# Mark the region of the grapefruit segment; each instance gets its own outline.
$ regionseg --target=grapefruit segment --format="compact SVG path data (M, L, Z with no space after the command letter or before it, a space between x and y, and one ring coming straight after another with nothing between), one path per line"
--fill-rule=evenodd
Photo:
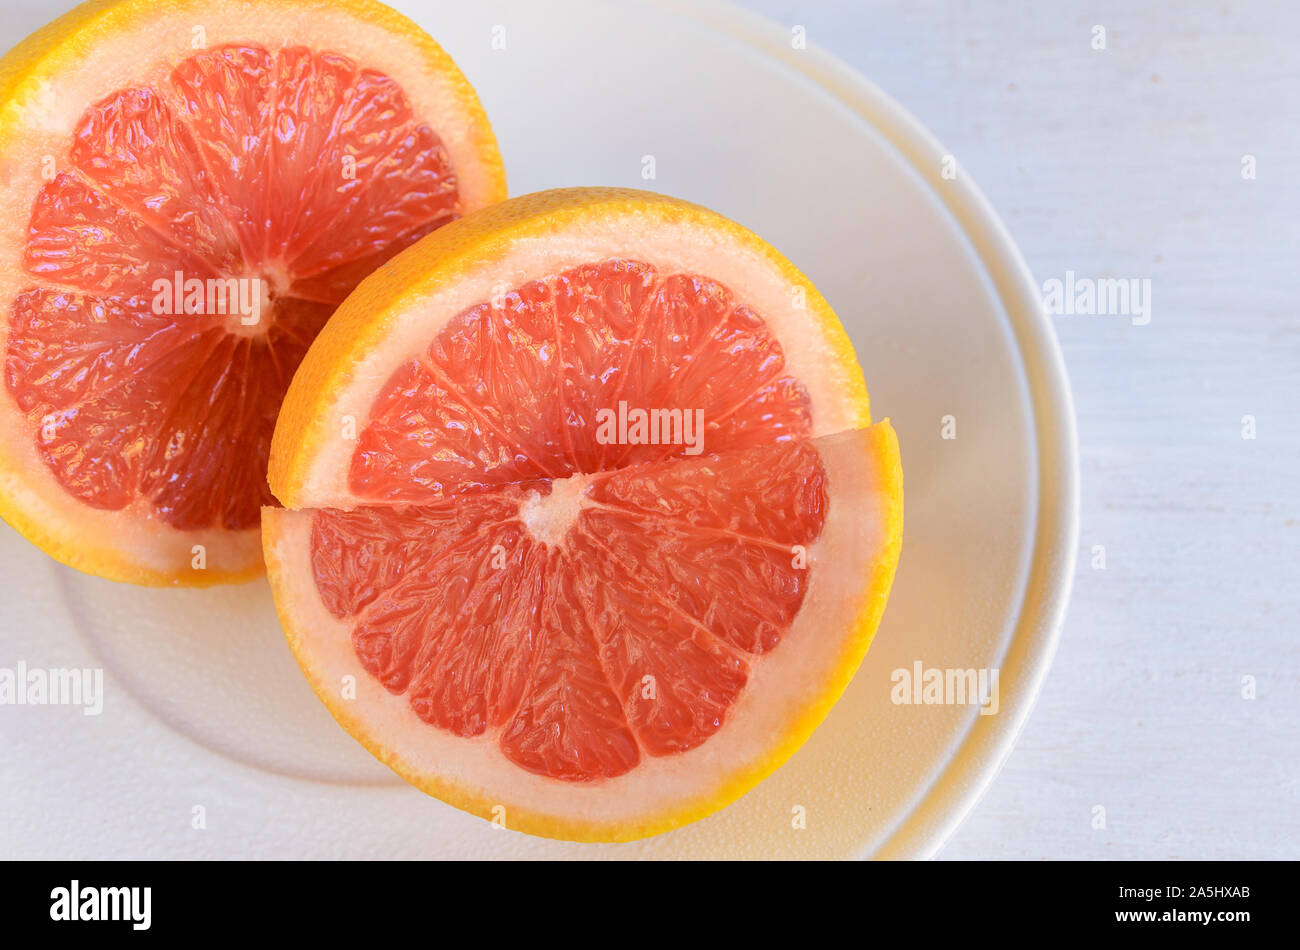
M499 740L507 761L545 778L577 782L614 778L628 772L641 760L637 745L621 708L620 696L611 685L596 653L593 631L578 592L575 574L559 561L561 555L551 554L547 582L542 597L535 658L521 702Z
M530 542L517 524L495 530L477 563L478 573L465 577L456 591L454 620L443 629L435 651L425 654L410 690L411 707L422 720L461 736L476 736L502 726L519 705L527 682L538 634L539 612L546 589L548 556L544 549ZM498 556L512 559L519 567L507 573L491 565Z
M161 9L143 0L119 0L80 6L7 55L0 70L0 162L9 180L6 220L0 223L0 307L6 385L0 399L0 508L7 520L63 561L93 573L137 582L203 584L246 577L260 570L259 509L275 502L264 481L271 434L284 392L307 348L334 309L367 274L413 242L457 217L504 197L504 181L494 141L473 92L447 56L410 23L372 0L202 1Z
M269 483L287 509L264 512L264 543L277 607L296 656L331 713L376 755L425 791L520 830L578 839L621 840L665 830L719 808L780 764L810 733L851 678L875 630L898 558L902 478L889 422L871 426L860 376L834 315L801 275L755 236L704 210L658 196L605 188L529 195L451 223L392 260L349 297L317 339L290 387L273 439ZM358 694L342 697L339 684L356 680Z
M70 159L76 175L99 196L111 196L121 214L152 229L167 250L187 250L200 260L212 275L236 270L241 262L238 237L227 210L219 202L223 195L200 160L199 148L191 128L180 121L159 90L139 87L119 90L89 108L74 133ZM154 257L136 252L126 262L137 266L157 261ZM47 229L33 224L32 231L39 236ZM102 216L91 215L90 222Z
M598 660L622 705L629 726L648 755L667 755L696 747L722 726L727 713L747 681L748 665L742 656L711 631L709 621L682 611L674 602L674 592L655 588L649 579L637 576L635 564L628 564L616 547L628 531L606 533L602 526L588 523L573 544L571 567L580 584L584 609L591 618Z

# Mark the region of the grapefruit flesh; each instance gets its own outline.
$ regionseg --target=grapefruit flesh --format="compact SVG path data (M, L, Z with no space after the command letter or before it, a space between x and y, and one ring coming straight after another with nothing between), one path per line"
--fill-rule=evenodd
M260 509L273 502L264 474L277 412L294 371L327 318L362 278L400 250L447 222L505 195L499 163L477 103L450 61L411 25L374 3L340 4L311 27L284 15L296 5L208 3L204 48L148 46L135 80L89 101L46 162L24 214L26 227L8 249L19 268L3 289L9 311L4 334L7 517L34 539L74 566L120 579L159 583L211 583L257 572ZM150 25L144 4L125 2L72 13L63 33L111 48ZM441 76L444 95L437 110L416 102L385 65L406 77ZM370 36L351 35L351 20L379 12L388 19L366 25ZM95 62L82 62L83 81L63 79L76 89L96 86ZM91 524L91 541L67 538L74 516ZM465 144L466 126L479 126L480 142ZM20 138L10 151L20 153L34 145ZM391 41L382 52L374 45L381 32ZM22 103L21 90L10 89L10 103Z
M391 254L460 213L455 177L437 135L413 117L403 94L388 77L336 55L234 44L181 61L163 90L127 88L90 107L74 134L70 167L40 190L32 214L23 265L35 285L16 299L6 360L6 385L20 407L32 417L42 458L65 490L93 507L121 508L143 495L163 521L177 528L250 528L271 498L263 474L276 412L294 370L324 321L358 280L347 265ZM229 313L172 314L175 274L201 280L255 277L271 297L253 334L231 333ZM353 160L354 177L335 182L331 171L345 155ZM164 282L163 305L156 308L155 280Z
M716 451L808 435L808 395L800 382L785 373L782 349L760 318L716 282L695 274L661 273L643 261L607 260L572 269L502 294L497 307L485 302L456 316L423 354L402 366L381 390L351 463L350 487L358 498L415 503L456 491L594 472L686 453L684 412L704 419L703 443ZM616 413L620 402L632 410L659 413L645 420L679 440L624 444L601 442L597 414L606 409Z
M887 421L871 427L859 372L833 315L799 273L751 234L694 206L637 192L586 189L524 197L456 222L410 249L362 285L320 337L290 389L272 449L271 485L290 510L267 510L263 530L271 581L289 642L312 684L336 718L385 763L431 794L522 831L583 840L624 840L664 831L717 809L764 777L806 739L857 669L883 609L901 542L901 481L896 440ZM635 434L636 409L657 413L664 439ZM700 419L702 440L685 439L685 419ZM525 278L501 287L501 273Z
M322 601L333 615L352 624L352 642L362 667L393 693L405 694L420 719L460 736L477 736L492 731L509 761L540 775L578 781L621 775L637 765L642 755L668 755L697 747L723 726L729 709L746 685L751 663L776 647L800 608L810 576L798 557L820 534L826 506L823 465L812 442L800 441L632 466L580 480L578 503L545 508L566 490L560 482L518 493L478 492L432 505L316 511L311 532L312 571Z

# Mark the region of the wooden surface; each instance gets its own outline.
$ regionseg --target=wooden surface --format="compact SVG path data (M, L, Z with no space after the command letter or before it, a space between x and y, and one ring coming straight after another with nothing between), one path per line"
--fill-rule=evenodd
M1082 489L1080 558L1068 620L1049 680L1009 762L942 853L946 858L1300 858L1300 364L1300 65L1292 48L1300 30L1300 3L1265 3L885 2L746 0L744 6L807 31L808 40L843 58L906 107L946 145L1003 217L1040 283L1073 271L1080 277L1151 279L1151 322L1141 326L1124 316L1057 316L1052 319L1069 369L1079 425ZM1092 49L1096 25L1106 27L1106 49ZM1242 177L1246 155L1255 156L1256 178ZM1256 699L1243 698L1244 677L1254 677ZM1255 439L1242 438L1245 416L1254 417ZM1104 546L1105 569L1093 568L1096 545Z

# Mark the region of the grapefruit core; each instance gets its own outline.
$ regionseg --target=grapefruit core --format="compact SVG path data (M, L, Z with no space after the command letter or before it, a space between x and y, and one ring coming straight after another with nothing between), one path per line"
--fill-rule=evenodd
M531 194L467 216L421 240L361 283L317 338L290 387L273 437L270 486L285 508L264 511L263 530L269 577L290 646L319 696L339 722L380 759L422 790L511 829L577 840L626 840L665 831L721 808L781 764L823 719L862 661L885 605L901 544L902 484L896 437L887 421L871 426L865 384L844 330L816 289L771 247L733 222L685 202L636 191L593 188Z
M5 187L0 227L0 344L5 366L0 408L0 513L23 534L61 561L88 572L137 583L202 585L248 578L261 572L259 509L273 502L264 478L276 411L297 365L321 326L357 283L384 260L445 223L505 197L504 174L491 130L473 91L447 55L412 23L373 0L118 0L87 3L43 28L0 60L0 174Z

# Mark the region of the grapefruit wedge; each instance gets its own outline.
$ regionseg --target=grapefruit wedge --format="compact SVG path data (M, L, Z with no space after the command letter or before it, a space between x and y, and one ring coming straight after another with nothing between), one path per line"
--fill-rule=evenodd
M259 514L271 502L264 471L276 413L294 370L320 327L360 279L393 254L445 223L505 197L504 175L494 139L474 92L448 56L412 23L373 0L122 0L84 4L28 38L0 61L0 347L5 365L0 407L0 513L24 535L61 561L88 572L139 583L200 585L247 578L262 571Z
M518 198L468 216L421 240L360 284L314 342L288 391L271 446L270 485L284 507L263 512L268 572L288 642L320 698L351 735L408 781L449 803L515 830L575 840L619 841L655 834L707 815L742 794L792 755L824 717L859 667L885 606L901 544L902 486L897 441L888 421L871 426L865 387L850 344L828 304L792 265L752 233L705 209L656 195L616 189L566 189Z

